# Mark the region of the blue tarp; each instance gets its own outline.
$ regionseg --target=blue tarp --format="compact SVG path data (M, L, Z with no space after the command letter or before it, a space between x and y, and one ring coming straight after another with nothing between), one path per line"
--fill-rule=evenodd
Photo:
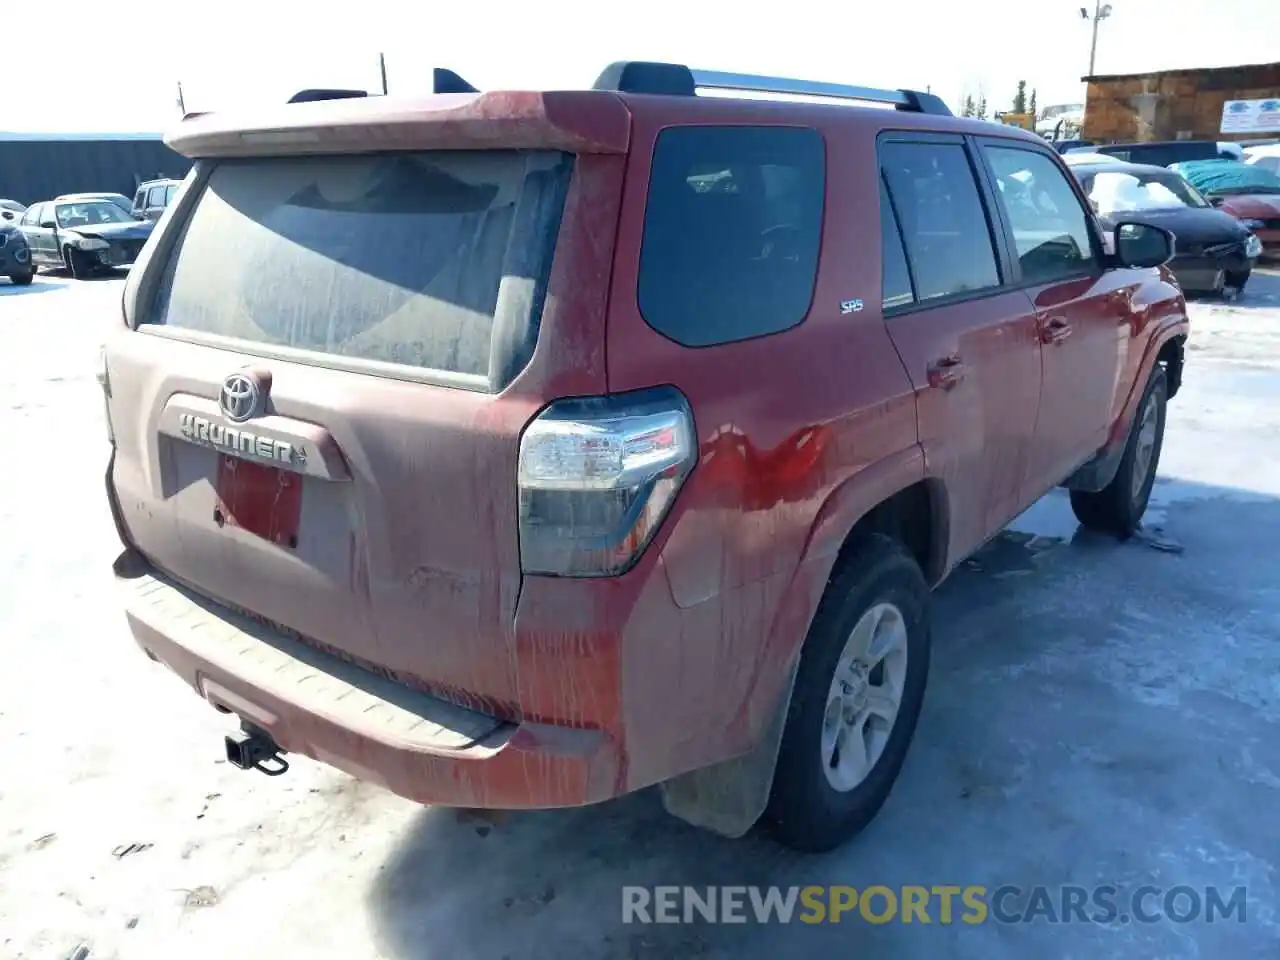
M1253 192L1268 193L1280 193L1280 177L1261 167L1230 160L1212 160L1186 161L1172 164L1171 168L1184 177L1201 192L1207 195L1218 193L1240 194Z

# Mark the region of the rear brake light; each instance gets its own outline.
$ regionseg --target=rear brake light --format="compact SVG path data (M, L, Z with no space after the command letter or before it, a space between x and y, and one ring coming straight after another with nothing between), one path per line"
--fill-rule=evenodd
M665 387L612 397L565 400L553 403L528 426L521 440L518 469L521 559L525 573L583 577L616 575L633 565L657 531L696 460L697 448L691 411L685 398L676 389Z

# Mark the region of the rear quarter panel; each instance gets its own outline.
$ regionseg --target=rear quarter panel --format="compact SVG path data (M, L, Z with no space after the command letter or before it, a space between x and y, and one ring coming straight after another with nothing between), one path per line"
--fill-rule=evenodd
M693 405L700 457L659 537L642 562L656 573L637 602L623 644L623 698L633 783L662 760L654 750L687 750L679 765L691 767L746 750L771 714L844 538L857 513L923 476L912 389L880 316L879 198L872 127L826 125L827 175L821 263L808 316L800 325L779 334L708 348L684 348L648 327L637 306L638 259L650 162L657 134L668 123L706 122L706 115L675 103L661 112L637 110L621 214L607 330L607 371L612 393L671 382ZM715 123L777 123L780 114L745 103L725 102ZM841 314L841 302L858 297L867 305L860 313Z

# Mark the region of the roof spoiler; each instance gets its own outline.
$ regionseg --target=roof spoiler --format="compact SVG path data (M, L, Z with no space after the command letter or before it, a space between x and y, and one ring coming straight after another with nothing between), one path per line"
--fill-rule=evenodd
M894 106L897 110L952 117L952 112L941 98L931 93L904 89L893 90L788 78L692 69L682 64L639 61L619 61L606 67L592 87L597 90L676 96L696 96L698 89L712 89L819 97L841 100L882 103Z

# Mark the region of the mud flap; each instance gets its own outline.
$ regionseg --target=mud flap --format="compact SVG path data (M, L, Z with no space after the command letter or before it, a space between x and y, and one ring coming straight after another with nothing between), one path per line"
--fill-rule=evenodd
M1107 487L1112 481L1117 473L1126 449L1129 435L1127 430L1119 442L1103 449L1096 456L1066 479L1060 486L1070 490L1093 492L1099 492Z
M782 697L759 744L750 752L742 756L683 774L661 784L663 804L668 813L693 825L732 839L742 837L755 825L767 806L799 662L798 655L792 664Z

